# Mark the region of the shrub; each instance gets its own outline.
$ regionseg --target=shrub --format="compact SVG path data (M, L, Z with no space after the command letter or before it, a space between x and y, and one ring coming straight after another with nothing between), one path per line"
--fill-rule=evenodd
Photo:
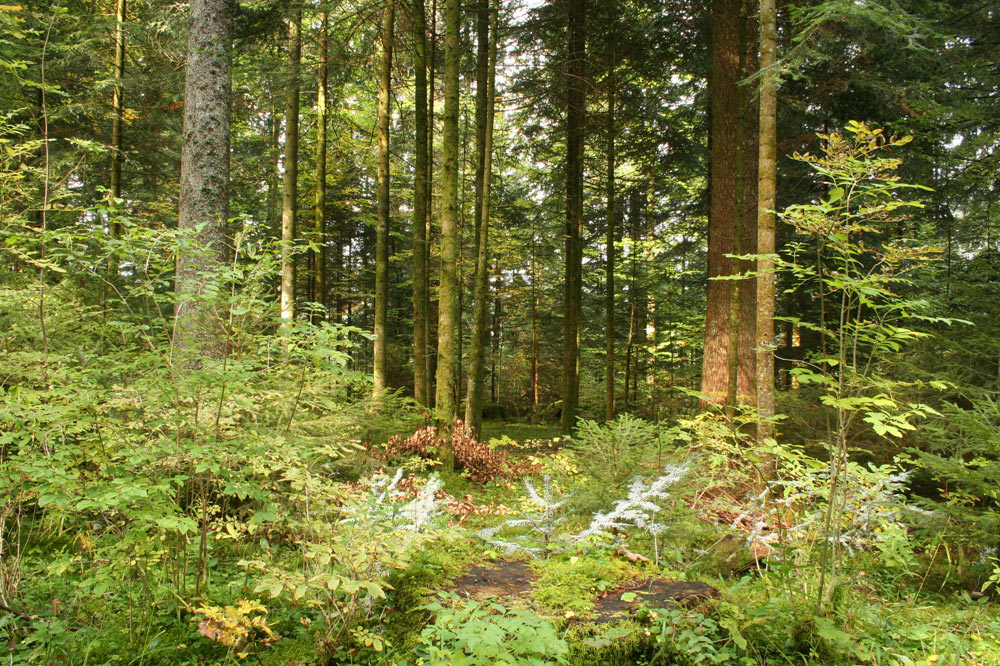
M540 616L525 610L513 610L496 603L483 603L468 599L463 605L455 607L436 602L426 605L423 609L436 613L435 620L422 631L416 652L422 664L433 666L491 666L495 664L522 665L565 664L569 646L558 635L552 624ZM452 595L445 599L455 602L457 597Z
M489 443L477 440L474 434L460 421L456 421L455 425L448 429L456 465L461 470L473 481L484 483L497 479L510 480L535 473L538 467L531 463L519 463L511 460L507 453L501 449L492 447ZM414 434L405 439L400 436L394 436L387 441L383 451L375 451L374 455L383 459L395 459L408 453L426 458L433 457L439 444L440 432L436 426L427 426L417 430Z

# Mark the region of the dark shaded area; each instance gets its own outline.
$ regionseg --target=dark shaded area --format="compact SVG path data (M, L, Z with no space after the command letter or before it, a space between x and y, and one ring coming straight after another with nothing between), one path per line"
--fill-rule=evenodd
M485 566L475 566L466 574L456 580L453 589L477 600L483 600L489 598L499 598L525 596L530 592L536 574L526 562L516 561L501 561Z
M665 579L653 579L617 590L597 601L595 607L597 616L592 622L597 623L611 622L621 619L622 615L636 607L640 603L650 608L659 608L671 603L683 603L713 598L719 598L720 594L718 590L704 583L687 581L672 581ZM636 597L630 601L623 600L623 594L634 593Z

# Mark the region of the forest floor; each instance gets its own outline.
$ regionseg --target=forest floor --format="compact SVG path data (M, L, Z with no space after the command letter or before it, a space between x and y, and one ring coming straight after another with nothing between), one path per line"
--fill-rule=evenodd
M117 457L81 466L76 458L48 459L17 477L45 472L48 485L8 500L20 512L7 538L17 549L0 561L0 638L7 638L7 664L30 666L54 664L160 666L255 663L261 666L470 666L567 664L585 666L679 665L1000 666L1000 616L996 559L954 525L930 531L890 467L853 467L841 486L841 512L831 520L848 546L824 555L825 463L798 449L782 449L780 483L761 484L758 459L725 424L701 417L666 427L623 416L612 423L584 422L572 439L559 435L554 426L489 421L480 440L461 439L467 467L462 472L442 471L428 448L439 440L412 420L396 428L399 440L380 433L367 449L333 450L265 437L254 447L235 448L224 442L188 459L123 447Z
M960 566L952 554L912 536L912 543L885 548L873 531L870 547L841 553L836 585L818 608L820 550L815 532L806 540L756 542L745 468L723 461L725 452L627 442L629 433L620 433L622 447L601 445L600 437L561 438L553 426L492 422L485 425L483 438L510 457L511 466L532 465L535 473L527 482L501 479L479 484L464 476L446 474L443 495L460 498L464 506L452 515L451 525L460 529L464 552L428 590L448 608L471 609L465 627L432 614L423 632L460 653L478 603L500 614L502 609L521 609L552 625L569 651L538 656L542 662L517 653L518 637L507 634L501 652L517 663L625 664L865 664L997 666L1000 662L1000 617L995 596L984 594L971 562ZM688 464L688 472L659 497L645 497L662 507L626 527L614 527L597 539L577 540L589 523L634 495L636 477L652 480L670 464ZM784 515L785 527L812 520L803 505L798 516ZM650 524L663 523L657 539L652 539Z

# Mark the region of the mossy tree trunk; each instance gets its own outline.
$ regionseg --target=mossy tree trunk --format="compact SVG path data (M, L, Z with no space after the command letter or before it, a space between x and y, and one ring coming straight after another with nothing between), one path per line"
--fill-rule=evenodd
M484 34L490 32L486 67L484 123L483 128L483 160L480 172L481 181L479 206L477 223L476 260L474 280L474 312L469 355L469 372L466 399L465 424L475 432L480 431L485 377L485 349L487 322L488 271L489 264L488 241L492 176L493 131L495 113L498 12L495 0L491 12L485 4L480 9L480 28ZM482 21L482 14L487 14L487 21ZM488 29L492 17L492 32Z
M443 161L441 196L440 278L435 412L439 427L452 425L456 411L457 389L454 368L457 348L456 343L458 332L458 222L459 92L459 61L460 55L459 32L460 16L458 0L447 0L445 15L445 34L444 109L442 143ZM441 437L440 458L447 468L453 465L454 460L448 437Z
M379 55L379 77L377 123L378 162L377 169L377 209L374 314L374 349L373 368L374 394L377 399L383 394L387 386L388 289L390 214L389 181L389 133L391 77L395 4L389 2L383 10Z
M289 21L288 34L289 64L289 77L287 82L285 120L285 147L282 204L281 251L282 279L281 284L280 316L284 327L289 327L295 316L295 292L296 270L294 252L298 208L297 202L299 116L299 85L301 50L301 10L296 9Z

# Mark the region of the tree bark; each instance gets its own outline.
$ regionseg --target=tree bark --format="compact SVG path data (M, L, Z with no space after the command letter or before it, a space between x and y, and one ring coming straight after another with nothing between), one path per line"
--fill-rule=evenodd
M481 169L479 216L477 222L476 263L474 279L474 312L469 357L470 369L468 379L465 420L467 426L478 433L480 428L485 375L485 352L488 286L488 239L492 174L493 131L495 112L498 11L494 0L491 16L493 25L488 47L485 113L483 133L483 161ZM480 20L480 28L489 31L489 19L484 27Z
M736 254L747 255L756 253L757 243L758 139L759 110L755 83L748 80L757 72L758 28L752 13L755 3L750 0L743 0L740 25L741 59L739 96L741 164L740 168L739 218L740 238ZM757 281L753 278L742 278L736 287L738 302L738 334L736 358L736 404L751 406L756 404L756 324L757 310L756 293ZM740 260L739 273L744 274L755 272L755 260Z
M373 368L374 394L376 398L380 397L387 387L388 289L390 210L389 183L389 136L391 77L395 4L389 3L383 11L379 56L379 77L377 123L378 164L377 171L377 210L374 311L374 349Z
M427 30L424 0L413 0L413 20L415 95L415 158L413 234L413 360L414 398L419 405L429 405L426 353L427 349L427 319L428 315L427 272L427 217L429 190L428 167L428 127L426 34Z
M203 301L204 275L217 267L222 260L226 224L229 214L229 140L231 87L230 74L232 35L231 3L226 0L192 0L190 4L190 23L188 33L178 227L181 232L191 234L195 241L193 248L186 243L178 250L175 284L175 325L173 343L181 368L197 365L202 357L221 357L225 352L225 335L215 323L214 304Z
M299 82L301 51L300 31L301 27L301 12L297 9L289 21L288 43L289 55L289 76L286 101L285 122L285 147L282 203L281 258L282 271L280 317L284 327L289 327L295 316L295 290L296 270L293 245L296 237L299 114Z
M584 142L586 103L585 79L586 73L586 44L585 39L587 0L568 0L567 104L566 193L565 308L563 324L563 397L561 428L564 433L570 433L575 426L579 395L581 317Z
M615 233L619 223L616 206L616 183L615 179L616 159L615 151L616 127L616 110L617 82L615 72L617 64L613 45L608 66L608 84L607 149L606 216L607 220L606 239L605 350L605 417L608 421L614 418L615 412L614 376L615 372Z
M112 101L113 114L112 119L111 158L109 193L113 205L121 197L122 191L121 183L122 169L122 128L124 112L123 95L123 83L125 63L125 36L124 31L127 12L126 0L116 0L115 56L114 61L114 82ZM120 235L119 225L116 220L111 227L111 235L116 238Z
M445 56L444 93L445 103L442 140L443 164L441 191L440 287L439 292L438 341L436 380L436 417L440 427L452 424L455 414L457 390L454 367L458 329L458 301L459 297L457 277L458 243L459 72L459 29L460 17L458 0L447 0L445 16ZM447 468L455 463L448 438L442 438L440 449L441 460Z
M431 302L430 279L432 269L431 260L433 205L434 144L433 140L434 132L435 77L437 31L437 0L431 0L431 20L429 33L430 41L428 52L427 133L427 168L428 172L425 259L426 269L424 283L426 298L425 338L426 342L426 387L425 392L429 402L434 395L434 354L432 349L433 311Z
M739 71L739 23L740 0L713 0L712 7L711 135L710 164L710 191L707 296L704 351L701 389L703 409L709 405L725 403L729 389L729 364L731 340L731 318L733 281L713 278L734 274L735 263L725 255L733 253L735 219L737 211L736 190L737 184L736 159L739 149L737 138L737 79Z
M326 179L327 153L327 66L328 50L327 46L328 20L328 13L324 11L321 16L317 46L318 50L317 91L317 119L314 227L313 280L314 299L323 309L314 317L314 321L324 319L328 307L326 269Z
M774 434L770 420L775 412L774 379L774 334L775 284L773 255L775 251L776 161L776 112L777 108L776 51L776 0L760 0L760 69L763 74L760 93L757 247L758 255L756 345L757 353L756 372L757 376L758 444Z

